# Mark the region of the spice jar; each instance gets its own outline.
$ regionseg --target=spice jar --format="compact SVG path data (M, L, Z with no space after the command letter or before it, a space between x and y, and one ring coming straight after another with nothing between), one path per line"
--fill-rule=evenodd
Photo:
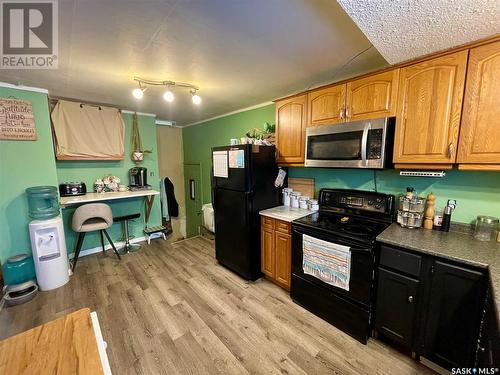
M476 224L474 233L474 237L479 240L484 241L489 241L493 239L495 233L495 229L499 222L498 218L490 216L485 216L481 215L477 217Z

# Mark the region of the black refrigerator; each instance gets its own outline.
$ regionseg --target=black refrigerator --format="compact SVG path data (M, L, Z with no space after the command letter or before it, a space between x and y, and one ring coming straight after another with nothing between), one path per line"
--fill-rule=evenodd
M216 147L212 148L212 201L214 209L215 223L215 241L216 259L221 264L248 280L255 280L262 276L261 272L260 223L259 211L280 205L281 189L274 186L274 182L278 174L274 146L240 145ZM221 160L223 160L226 154L228 166L226 173L221 173Z

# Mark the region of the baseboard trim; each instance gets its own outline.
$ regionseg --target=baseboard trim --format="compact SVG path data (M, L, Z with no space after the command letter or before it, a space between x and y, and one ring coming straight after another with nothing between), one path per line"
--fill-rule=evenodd
M79 258L90 255L102 252L102 246L92 248L80 251L80 253ZM130 240L130 243L137 243L146 241L146 239L143 235L142 237L135 238ZM126 243L123 241L119 242L114 242L115 247L118 248L124 245ZM73 259L74 257L74 252L68 255L69 259ZM106 250L112 249L111 245L107 244L105 247Z

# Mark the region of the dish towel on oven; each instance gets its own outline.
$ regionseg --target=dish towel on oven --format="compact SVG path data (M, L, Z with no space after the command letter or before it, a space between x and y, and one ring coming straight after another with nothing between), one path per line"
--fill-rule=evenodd
M350 247L340 245L315 238L307 235L303 235L303 272L319 279L328 284L344 289L348 291L349 287L351 259Z

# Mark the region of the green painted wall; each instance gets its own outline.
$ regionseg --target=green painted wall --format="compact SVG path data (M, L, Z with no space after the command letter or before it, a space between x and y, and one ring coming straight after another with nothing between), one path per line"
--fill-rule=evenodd
M28 228L29 222L27 200L24 188L40 185L57 185L57 178L52 145L52 139L48 108L47 95L42 93L6 88L0 88L0 97L5 98L13 97L14 98L28 100L32 102L37 132L37 141L0 141L0 259L3 263L9 256L21 253L31 253L31 249Z
M128 184L128 170L135 164L129 159L132 121L132 114L123 114L126 127L125 151L127 157L122 161L55 161L53 147L47 96L46 94L9 88L0 88L0 97L12 97L32 101L37 131L37 141L0 141L0 259L3 263L10 255L22 253L31 253L31 249L28 229L29 219L25 189L30 186L43 185L57 186L60 182L73 181L84 181L88 189L92 190L95 179L106 174L113 174L121 178L124 183ZM153 152L147 155L142 165L149 169L148 182L157 190L159 185L155 118L150 116L139 116L139 125L144 146ZM142 218L130 223L131 234L137 237L143 236L144 203L142 198L110 202L114 216L135 212L142 212ZM76 237L71 229L70 221L74 208L62 209L68 254L74 251ZM161 224L159 197L156 197L151 214L150 226ZM83 249L87 249L100 246L97 234L90 234L86 237ZM122 236L121 223L115 223L109 232L113 240L118 241Z
M221 118L209 121L183 129L184 163L192 164L195 163L201 163L202 177L202 204L211 202L211 182L210 178L211 164L211 147L229 145L231 138L240 138L246 135L244 134L254 128L262 128L265 122L274 123L275 112L275 105L270 105L231 115Z
M466 223L472 223L478 214L500 217L500 172L480 172L451 170L446 172L445 178L425 178L401 177L398 170L390 170L376 171L374 180L374 171L370 170L350 169L295 168L294 168L289 168L289 176L294 177L314 178L317 190L327 187L357 189L374 191L376 180L377 191L397 195L402 194L407 186L413 186L421 196L425 196L432 191L437 197L436 208L442 208L446 205L447 199L457 199L457 207L451 220Z
M123 116L126 128L125 133L125 159L121 161L56 161L58 183L73 181L85 181L88 191L92 191L94 181L108 174L114 175L120 178L123 184L129 185L128 170L136 165L130 160L131 148L132 115L124 112ZM140 164L148 169L148 182L155 190L159 190L159 185L157 153L157 144L155 118L150 116L138 116L140 133L144 147L153 153L145 155L145 161ZM136 237L143 237L144 203L143 197L124 200L106 202L111 206L114 217L141 211L141 218L129 223L130 234ZM69 207L62 210L65 227L66 241L68 253L74 252L76 237L75 233L71 230L71 218L75 208ZM156 196L148 225L152 226L161 224L160 201L159 196ZM89 233L85 238L83 250L100 246L100 239L98 233ZM113 241L121 240L122 232L121 223L115 223L108 231Z
M406 186L412 186L416 188L419 194L424 195L432 191L437 195L437 207L443 207L448 199L454 199L458 200L458 206L453 216L453 220L467 223L472 222L478 214L500 216L500 172L470 172L454 170L448 171L446 177L440 179L424 178L400 177L397 170L377 171L374 180L374 172L370 170L349 169L289 168L289 176L294 177L315 178L317 190L324 187L350 188L357 189L374 190L376 181L378 191L393 194L399 194L405 191ZM183 133L185 162L202 163L203 203L211 202L210 183L210 170L211 166L210 151L211 147L228 144L230 138L239 138L248 130L254 127L260 127L265 122L275 123L275 109L274 104L264 107L205 122L201 124L184 129Z

